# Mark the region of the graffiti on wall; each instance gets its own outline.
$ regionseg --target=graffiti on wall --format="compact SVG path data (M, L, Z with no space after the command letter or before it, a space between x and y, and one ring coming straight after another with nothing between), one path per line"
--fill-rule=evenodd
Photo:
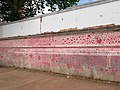
M50 36L34 38L21 39L3 40L0 41L0 64L4 65L20 67L24 67L32 69L37 69L46 71L50 71L60 73L76 75L97 78L105 80L118 81L120 81L120 76L119 78L120 72L120 33L119 31L113 32L115 31L109 31L105 32L93 32L85 33L71 34Z

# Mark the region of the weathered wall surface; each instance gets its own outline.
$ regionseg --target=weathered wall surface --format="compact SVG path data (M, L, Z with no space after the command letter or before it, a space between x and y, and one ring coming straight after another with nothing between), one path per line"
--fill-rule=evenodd
M120 27L118 28L112 28L96 30L91 29L91 30L80 31L80 30L69 32L60 33L47 35L43 35L31 37L27 37L24 39L6 39L0 40L0 65L5 65L9 66L22 67L33 69L37 69L45 71L49 71L66 74L74 75L78 75L82 76L91 77L104 80L116 81L120 81Z
M111 24L120 24L120 0L100 0L102 1L97 1L89 4L81 5L76 7L72 7L62 11L58 11L53 13L47 14L40 16L32 18L26 19L20 21L12 22L8 24L0 26L0 32L2 32L0 36L0 38L9 37L18 36L29 35L38 34L46 32L52 32L50 31L56 32L62 29L75 28L82 29L80 28L87 27L100 25Z

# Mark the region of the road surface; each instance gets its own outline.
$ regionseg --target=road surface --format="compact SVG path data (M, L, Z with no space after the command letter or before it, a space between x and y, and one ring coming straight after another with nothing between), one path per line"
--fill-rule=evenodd
M108 84L101 82L95 82L94 80L78 79L70 77L65 76L63 75L59 75L47 73L42 72L34 71L29 70L21 69L10 68L0 67L0 90L120 90L120 85L114 84Z

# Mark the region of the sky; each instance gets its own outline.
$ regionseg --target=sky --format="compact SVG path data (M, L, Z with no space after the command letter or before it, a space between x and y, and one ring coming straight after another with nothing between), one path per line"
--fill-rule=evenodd
M77 3L80 4L78 5L83 4L96 1L97 0L80 0L81 1Z

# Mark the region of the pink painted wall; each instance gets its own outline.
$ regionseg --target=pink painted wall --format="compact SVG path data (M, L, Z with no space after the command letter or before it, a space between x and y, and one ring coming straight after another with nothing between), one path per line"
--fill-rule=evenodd
M96 30L98 31L81 32L83 31L75 31L72 33L64 32L63 34L57 33L59 34L54 34L48 35L43 37L41 36L34 38L33 37L24 39L16 39L4 40L0 40L0 64L3 65L11 66L22 67L33 69L37 69L45 71L49 71L66 74L74 75L78 75L87 77L91 77L104 80L116 81L120 81L120 31L107 31L101 30L103 31Z

